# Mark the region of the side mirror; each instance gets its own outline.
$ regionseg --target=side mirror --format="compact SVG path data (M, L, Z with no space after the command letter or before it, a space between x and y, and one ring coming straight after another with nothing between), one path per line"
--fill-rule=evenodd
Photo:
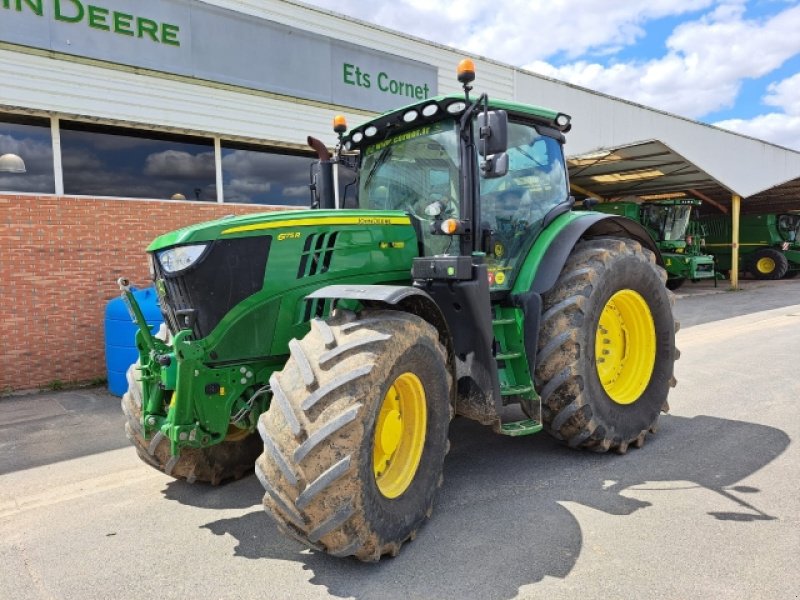
M499 178L504 176L507 174L509 166L508 154L505 152L500 152L500 153L487 156L480 166L482 176L486 179Z
M500 154L506 152L508 145L508 119L507 112L503 110L494 110L480 113L477 118L477 123L479 130L479 150L482 157L486 158L496 154Z

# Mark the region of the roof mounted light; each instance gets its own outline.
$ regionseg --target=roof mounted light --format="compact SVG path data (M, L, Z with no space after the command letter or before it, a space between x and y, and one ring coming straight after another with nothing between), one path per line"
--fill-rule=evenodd
M438 104L432 103L434 104L429 104L422 108L422 115L426 117L430 117L434 115L438 112L439 108Z
M346 119L344 115L335 115L333 121L333 128L334 132L338 134L344 134L347 130L347 126Z
M408 123L412 122L418 118L419 114L417 110L411 109L403 114L402 118L404 122Z
M364 134L368 137L372 137L376 135L378 131L376 126L372 125L370 125L364 130Z
M351 137L352 141L357 144L361 142L363 140L364 136L362 132L360 131L356 131L358 132L353 133Z
M562 131L566 131L570 128L571 118L569 115L562 113L558 113L554 119L555 125Z
M464 111L466 108L466 102L457 101L450 104L446 107L446 111L451 114L457 114Z
M471 59L465 58L460 61L457 68L457 80L463 84L467 84L471 82L475 79L475 64Z

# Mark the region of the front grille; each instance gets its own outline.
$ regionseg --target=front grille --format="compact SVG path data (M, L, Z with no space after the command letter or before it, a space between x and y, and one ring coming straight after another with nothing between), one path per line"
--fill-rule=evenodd
M186 269L175 274L165 273L156 257L154 261L157 281L162 280L161 303L166 322L173 334L184 328L177 312L190 309L195 311L195 321L192 328L196 339L205 338L234 306L262 289L272 236L253 237L214 241L198 262Z

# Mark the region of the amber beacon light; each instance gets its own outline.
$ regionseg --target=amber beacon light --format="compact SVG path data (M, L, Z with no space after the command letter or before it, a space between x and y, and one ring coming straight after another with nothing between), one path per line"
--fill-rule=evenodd
M475 64L471 59L465 58L458 63L457 70L457 75L458 81L464 84L472 82L475 78Z
M333 129L335 133L344 134L347 130L347 126L346 119L344 115L335 115L333 121Z

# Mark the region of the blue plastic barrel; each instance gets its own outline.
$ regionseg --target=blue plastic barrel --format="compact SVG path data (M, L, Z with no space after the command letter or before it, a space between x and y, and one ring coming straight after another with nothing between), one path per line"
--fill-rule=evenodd
M135 346L135 335L138 328L133 322L127 307L123 299L119 297L108 302L105 313L105 351L107 371L108 388L111 393L121 397L127 389L126 371L138 359L138 352ZM158 330L163 320L157 300L155 289L151 287L133 292L147 323L151 328L151 332L155 334Z

